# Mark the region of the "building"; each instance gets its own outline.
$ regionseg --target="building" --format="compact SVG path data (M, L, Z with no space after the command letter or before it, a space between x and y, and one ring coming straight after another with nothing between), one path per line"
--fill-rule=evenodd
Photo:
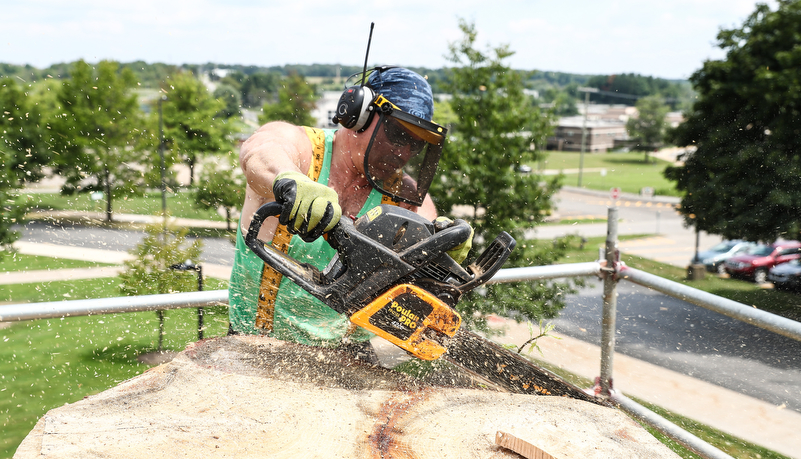
M337 104L342 93L342 91L324 91L320 99L317 100L315 108L310 114L317 120L315 127L320 128L337 128L339 126L332 123L332 119L336 112Z
M625 121L617 119L600 119L600 117L587 117L586 122L584 116L562 117L558 122L553 136L547 139L547 148L551 150L568 151L582 151L582 134L586 124L586 136L584 152L603 152L614 148L616 140L620 141L628 138Z

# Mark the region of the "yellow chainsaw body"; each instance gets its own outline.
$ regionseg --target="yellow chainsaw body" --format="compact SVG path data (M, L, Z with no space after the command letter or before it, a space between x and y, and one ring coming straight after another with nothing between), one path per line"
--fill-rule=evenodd
M401 284L392 288L352 315L350 319L353 323L368 330L400 347L416 357L425 360L437 360L447 349L439 343L431 339L431 332L426 333L427 329L453 338L462 323L459 314L442 301L423 289L410 284Z

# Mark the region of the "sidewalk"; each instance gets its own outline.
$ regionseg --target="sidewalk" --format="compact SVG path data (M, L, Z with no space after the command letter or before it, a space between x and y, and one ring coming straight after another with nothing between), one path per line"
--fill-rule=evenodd
M33 243L22 241L16 241L12 246L21 254L43 256L121 265L124 261L133 260L134 256L126 252L78 247L65 246L46 243ZM3 273L0 277L0 284L5 284L91 278L96 277L115 277L122 268L118 266L114 267L79 269L32 271L21 273ZM226 280L230 278L231 266L208 263L203 263L203 271L204 277L208 277ZM16 282L6 281L8 279L20 279ZM47 278L37 277L41 274Z

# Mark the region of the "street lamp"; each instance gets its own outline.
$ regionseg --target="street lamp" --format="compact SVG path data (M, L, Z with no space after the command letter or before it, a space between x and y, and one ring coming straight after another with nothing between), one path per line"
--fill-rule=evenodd
M586 141L587 127L586 129L588 112L589 94L599 92L600 89L588 87L577 87L578 92L584 92L585 94L584 115L582 129L582 138L579 170L578 183L578 187L582 186L583 165Z
M203 282L202 265L198 264L194 264L191 260L187 260L183 263L175 264L169 267L170 269L180 271L196 271L198 275L198 284L197 291L203 291ZM203 321L204 311L203 307L197 307L198 321L198 339L203 339Z
M161 187L162 214L163 216L164 232L166 232L167 224L166 189L165 169L164 148L163 120L162 107L162 103L167 100L167 96L161 95L158 100L159 131L159 145L160 165Z

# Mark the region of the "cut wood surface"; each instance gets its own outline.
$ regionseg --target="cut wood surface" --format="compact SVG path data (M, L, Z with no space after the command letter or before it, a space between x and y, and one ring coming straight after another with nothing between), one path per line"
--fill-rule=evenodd
M14 458L142 458L213 457L258 458L521 458L516 452L495 443L499 430L559 458L673 458L677 457L635 422L616 409L564 397L513 394L470 388L431 385L388 369L364 364L339 351L315 348L259 337L233 336L200 341L189 346L171 362L152 369L109 390L48 412L21 444Z

